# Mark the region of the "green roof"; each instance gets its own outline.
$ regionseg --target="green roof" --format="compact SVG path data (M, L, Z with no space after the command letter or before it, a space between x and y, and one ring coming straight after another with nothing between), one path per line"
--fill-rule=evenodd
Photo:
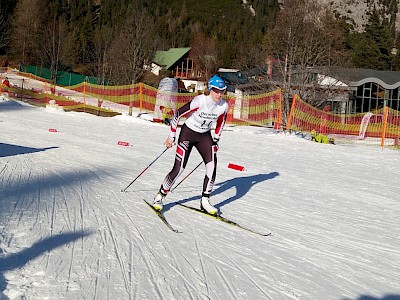
M186 54L188 53L191 48L172 48L167 51L157 51L153 62L163 67L168 70L168 69L178 61Z

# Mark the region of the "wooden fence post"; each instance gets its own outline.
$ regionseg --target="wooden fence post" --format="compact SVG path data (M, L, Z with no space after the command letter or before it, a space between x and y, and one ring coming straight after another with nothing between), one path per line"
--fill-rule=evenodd
M388 106L385 106L384 109L384 118L382 134L381 143L381 147L383 148L385 143L385 139L387 126L388 114Z
M139 103L140 113L142 112L143 104L143 84L141 81L139 84Z
M297 94L295 94L293 98L293 100L289 116L286 128L286 130L290 130L292 118L293 117L293 113L297 97Z
M86 112L86 79L83 83L83 100L84 108L84 112Z
M279 112L278 121L278 128L275 129L279 130L280 130L280 129L282 125L282 90L280 87L278 91L279 95L279 110L278 114Z

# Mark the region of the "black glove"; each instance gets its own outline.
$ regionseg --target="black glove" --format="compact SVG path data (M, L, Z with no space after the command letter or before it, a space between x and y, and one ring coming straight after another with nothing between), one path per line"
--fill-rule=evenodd
M213 141L212 145L215 146L215 150L216 148L215 152L218 151L219 147L218 145L219 139L218 138L214 138Z

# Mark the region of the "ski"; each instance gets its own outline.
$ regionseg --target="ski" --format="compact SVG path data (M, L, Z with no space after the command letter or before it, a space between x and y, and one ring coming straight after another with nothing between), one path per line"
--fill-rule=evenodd
M182 232L178 230L174 228L173 228L167 220L162 212L155 209L149 202L144 199L143 200L152 210L152 211L156 213L157 215L170 230L176 233L180 233Z
M264 236L268 236L272 235L272 232L264 233L258 232L243 226L220 215L219 214L215 215L208 214L206 211L201 210L201 209L189 206L186 205L178 202L175 202L181 206L191 210L205 215L215 219L226 223L242 229L249 232L259 235Z

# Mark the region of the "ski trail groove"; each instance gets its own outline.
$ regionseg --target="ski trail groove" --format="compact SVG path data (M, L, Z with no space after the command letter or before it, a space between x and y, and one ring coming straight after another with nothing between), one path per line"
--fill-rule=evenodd
M71 253L70 265L69 266L68 275L66 291L68 292L71 281L71 276L74 262L75 246L75 242L72 242ZM75 227L74 229L74 234L75 232ZM76 226L76 221L75 223ZM76 220L76 218L74 219Z
M181 278L183 280L194 290L196 290L194 286L190 283L184 275L171 264L169 264L170 266ZM209 299L212 299L210 298L209 297L209 296L203 293L200 294L203 294L205 296Z
M219 275L220 279L221 277L222 279L227 287L228 287L228 290L230 293L229 299L239 299L235 296L235 292L233 288L229 282L228 278L225 276L225 272L222 271L220 267L215 267L216 270Z
M207 295L209 299L209 287L207 277L204 266L204 263L198 242L197 236L194 231L193 234L193 235L195 239L195 243L196 249L198 254L201 267L202 271L207 294Z
M133 245L132 241L130 241L129 246L129 284L129 298L130 300L134 299L133 297L134 287L133 289L133 284L134 264L133 266L134 256Z
M130 215L127 211L120 198L113 192L114 195L120 205L128 218L138 233L141 239L141 240L149 251L155 262L157 262L158 266L162 269L162 265L158 259L156 253L155 255L154 251L148 243L141 231L139 229ZM148 258L147 256L143 251L142 247L138 247L142 254L141 256L143 259L143 261L146 266L150 276L150 282L153 286L158 296L158 299L163 299L165 298L162 292L159 288L157 284L155 282L155 278L157 278L153 269L156 269L153 262L150 263Z
M56 193L54 193L53 196L52 208L51 217L50 232L50 236L53 237L53 232L55 224L56 214L56 208L55 210L56 204Z
M158 261L157 256L153 251L153 250L147 241L142 233L136 225L134 221L130 215L127 211L120 198L115 195L115 192L113 192L119 203L123 209L123 210L132 224L134 226L140 237L143 242L149 250L152 255L157 263L161 266L161 263Z
M111 221L109 217L107 217L106 221L107 219L108 230L112 239L113 244L116 252L116 256L118 260L122 273L123 278L127 292L129 293L129 284L126 272L125 267L119 248L118 243L116 240L115 233L112 226Z
M101 262L103 258L103 249L104 248L100 247L98 257L96 263L96 274L94 290L93 300L97 300L98 299L99 287L99 283L100 279L99 276L101 268Z
M143 234L136 225L120 198L116 194L113 190L113 193L115 197L130 221L135 228L139 235L141 240L144 244L150 253L153 259L148 259L148 255L143 252L145 250L141 247L138 247L142 254L141 257L143 257L143 261L146 265L146 269L147 269L151 278L151 283L155 290L158 295L158 299L163 299L170 298L165 295L164 296L162 292L156 283L157 273L156 269L160 268L164 270L163 264L159 260L157 255L149 244L149 243ZM176 268L173 264L169 263L167 265L180 277L181 277L187 286L188 286L187 290L190 296L191 295L191 291L195 291L196 289L186 278L182 272ZM178 265L176 258L172 256L175 260L176 264ZM156 267L153 261L157 263L158 267ZM170 251L170 257L172 252Z
M224 258L225 256L236 268L238 270L248 278L262 293L263 294L265 295L266 299L273 300L270 296L257 282L251 275L249 275L247 271L246 271L237 264L234 260L229 257L226 252L222 251L222 250L216 243L209 239L209 242L213 244L215 248L216 249L217 249L222 253L224 254ZM204 233L203 236L205 236Z
M169 248L169 256L173 258L176 266L178 267L175 267L171 264L171 267L176 269L176 271L181 278L185 279L186 277L180 267L178 270L178 268L180 265L176 256L173 250ZM186 290L188 293L191 299L194 299L194 296L192 295L192 291L195 291L195 287L186 280L184 280L184 283ZM194 270L196 274L200 275L199 274L199 273ZM185 257L185 262L187 261ZM189 265L192 267L190 264Z

